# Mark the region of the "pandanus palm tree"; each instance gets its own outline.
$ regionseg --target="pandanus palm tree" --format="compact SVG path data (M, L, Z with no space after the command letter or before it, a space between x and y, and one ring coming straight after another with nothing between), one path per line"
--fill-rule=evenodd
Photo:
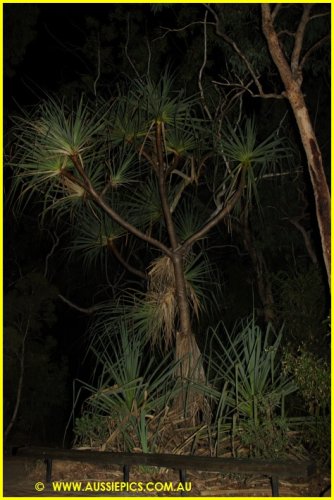
M112 308L131 320L132 325L150 335L152 342L166 349L174 346L178 365L178 374L181 378L203 380L205 376L200 353L193 331L193 324L205 302L203 288L208 286L207 273L210 266L204 256L204 240L212 229L232 213L242 197L250 202L254 195L254 187L265 166L283 154L281 143L273 134L257 146L254 123L250 122L236 130L229 126L220 141L213 137L212 124L200 118L200 108L196 99L186 97L183 92L173 92L171 79L165 73L157 84L148 79L133 82L124 94L108 101L85 102L83 98L71 106L51 97L16 120L15 153L10 162L13 172L13 196L21 210L34 194L43 204L42 217L65 218L74 235L71 251L79 253L88 265L102 256L115 258L131 273L146 283L145 291L132 290L128 284L120 309ZM209 199L209 214L197 208L197 199L206 189L205 174L213 161L219 162L221 188L218 205ZM135 242L142 244L140 253L136 254ZM104 314L113 315L107 307ZM209 190L204 196L207 204ZM222 161L222 155L230 161Z

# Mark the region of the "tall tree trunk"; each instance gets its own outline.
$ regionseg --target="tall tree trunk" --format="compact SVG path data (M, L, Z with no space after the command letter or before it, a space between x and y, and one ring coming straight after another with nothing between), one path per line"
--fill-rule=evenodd
M184 266L182 257L176 254L173 259L173 263L175 278L175 284L176 290L180 324L176 337L176 355L177 359L183 359L183 361L180 365L179 374L182 378L194 378L199 381L205 381L205 374L201 358L201 353L199 349L194 335L192 331L190 316L189 305L187 294L187 287L184 272Z
M160 199L172 251L171 259L173 264L179 319L179 329L176 335L175 346L176 359L180 362L177 372L178 376L185 380L191 378L204 383L205 375L201 354L191 327L191 319L188 300L184 266L184 253L178 248L179 244L171 211L168 201L168 197L166 187L166 168L164 160L163 139L163 132L161 124L156 124L156 146L158 163L157 168L158 182ZM193 417L200 410L204 415L206 403L205 399L194 391L187 396L184 392L177 403L181 410L181 406L186 409L189 417ZM185 404L187 397L187 406Z
M303 40L304 32L307 24L310 19L310 14L311 6L304 4L304 11L297 30L295 34L295 44L291 59L291 67L289 64L281 47L277 33L274 27L274 18L270 4L262 4L262 28L268 44L270 54L274 62L277 67L285 88L285 94L291 105L301 137L308 164L308 169L314 194L317 220L321 239L323 257L330 287L330 261L331 257L330 218L330 195L322 161L322 157L301 88L302 80L302 64L299 59Z

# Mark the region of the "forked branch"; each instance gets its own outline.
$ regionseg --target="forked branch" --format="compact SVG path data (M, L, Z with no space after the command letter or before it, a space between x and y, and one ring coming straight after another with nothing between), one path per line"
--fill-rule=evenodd
M187 253L195 242L202 238L212 229L228 215L232 210L241 197L245 186L246 168L242 167L240 178L239 185L237 189L234 194L227 203L216 215L209 219L205 225L199 230L186 240L182 244L179 249L183 253Z

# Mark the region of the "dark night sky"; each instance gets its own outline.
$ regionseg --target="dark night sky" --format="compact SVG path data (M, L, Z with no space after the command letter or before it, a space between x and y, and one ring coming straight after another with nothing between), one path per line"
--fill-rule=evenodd
M27 104L34 103L44 91L51 92L57 91L60 85L76 78L80 73L93 71L79 52L85 42L87 35L85 27L85 19L91 16L104 23L112 15L113 9L117 9L118 4L100 3L69 3L55 4L50 3L46 4L36 4L39 11L37 22L33 28L37 35L27 46L25 55L17 68L16 77L9 79L5 79L5 93L12 96L21 104ZM129 4L126 8L126 13L130 14L134 10L143 9L145 13L145 22L156 21L156 14L152 13L149 5ZM4 51L10 55L11 48L6 43L6 12L11 10L12 4L4 4ZM171 14L167 10L162 17L165 23Z
M38 99L45 89L49 92L56 91L61 83L75 77L77 69L80 65L79 59L74 57L75 65L73 65L73 52L85 42L85 35L82 26L85 16L91 14L104 17L109 8L108 5L98 4L93 6L84 4L51 4L38 4L39 13L37 23L34 29L37 35L28 45L23 59L18 68L14 78L6 81L6 91L15 97L19 102L24 104L36 101L36 93ZM4 26L4 50L9 53L11 49L6 43L6 20ZM6 9L11 9L11 4L4 5L6 17Z

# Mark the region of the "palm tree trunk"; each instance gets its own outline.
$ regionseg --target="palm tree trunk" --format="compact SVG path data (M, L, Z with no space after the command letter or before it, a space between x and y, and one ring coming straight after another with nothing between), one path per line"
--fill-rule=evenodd
M180 249L170 206L169 206L166 188L166 170L163 152L163 126L160 124L156 124L156 145L158 164L157 170L160 199L172 251L171 259L173 264L179 319L179 328L176 335L175 346L176 360L180 361L176 375L185 380L191 378L204 383L205 375L201 354L192 330L184 267L184 253ZM185 406L185 393L181 397L176 403L180 410L182 406L189 414L188 416L194 416L200 409L204 414L204 407L205 403L204 399L197 394L188 395L187 402Z

